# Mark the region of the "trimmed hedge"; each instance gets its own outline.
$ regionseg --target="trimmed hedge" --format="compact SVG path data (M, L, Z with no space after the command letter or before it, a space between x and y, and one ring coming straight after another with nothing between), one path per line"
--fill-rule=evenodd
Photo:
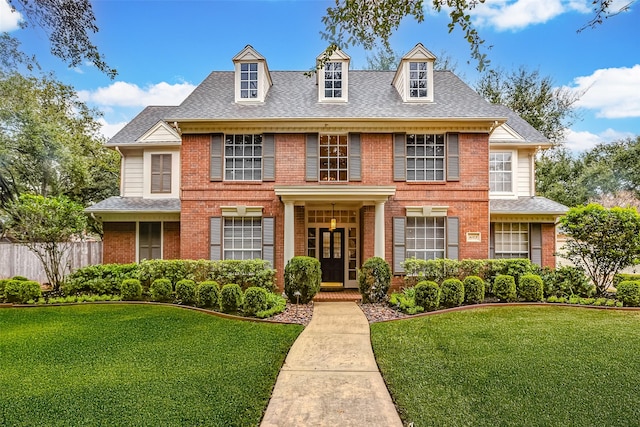
M517 294L518 298L528 302L536 302L544 300L543 282L540 276L531 274L527 274L520 277L517 287Z
M440 301L440 288L436 282L432 281L422 281L415 286L415 305L422 307L426 311L432 311L438 308Z
M176 292L176 298L181 304L188 305L194 305L196 302L196 284L193 280L187 279L182 279L176 283L175 294Z
M463 283L465 294L465 302L469 304L478 304L483 302L485 297L485 283L483 279L477 276L469 276L464 279Z
M512 302L517 300L516 288L515 281L514 277L509 275L497 275L494 281L494 294L500 301L507 302Z
M640 306L640 281L623 281L618 284L616 295L616 298L623 303L624 307L625 306L635 307Z
M464 298L464 286L462 281L458 279L452 278L450 279L444 280L440 287L440 305L444 307L454 307L462 305Z
M142 296L142 285L138 279L126 279L121 282L120 288L120 293L122 300L131 301L140 300Z
M200 307L218 309L220 308L220 288L218 283L214 281L204 281L199 284L196 289L196 305Z
M545 296L567 297L576 295L582 297L589 297L595 294L595 287L582 270L573 266L562 266L554 269L546 268L541 269L540 274L543 282L544 292Z
M237 313L242 306L243 302L243 294L240 286L236 284L227 284L222 287L220 297L220 302L221 310L225 313Z
M383 259L379 257L368 258L358 273L358 284L363 303L377 303L386 301L391 279L391 270L389 264Z
M5 285L4 290L6 301L10 303L25 304L29 302L35 302L41 297L42 293L39 282L24 280L21 278L8 280Z
M173 300L173 288L170 280L166 279L156 279L152 284L150 288L151 300L161 302L168 302Z
M295 256L289 261L285 267L284 276L284 291L290 302L295 303L306 304L311 301L320 289L321 279L321 272L319 259L305 256Z
M263 288L257 287L249 287L245 292L244 296L244 300L243 309L245 315L254 316L259 312L261 312L267 309L267 290Z
M130 264L102 264L83 267L68 275L61 286L61 290L67 295L92 294L96 295L111 294L117 294L123 280L128 279L138 279L138 264L132 263Z

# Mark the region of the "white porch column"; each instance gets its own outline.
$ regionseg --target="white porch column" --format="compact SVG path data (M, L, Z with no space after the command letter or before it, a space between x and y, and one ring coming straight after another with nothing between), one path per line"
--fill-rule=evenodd
M295 241L295 231L294 208L294 202L288 201L284 203L284 250L283 248L284 256L284 263L286 267L287 262L294 257L295 251L294 247Z
M379 257L385 259L385 219L384 210L385 202L376 202L375 207L375 214L374 247L374 256Z

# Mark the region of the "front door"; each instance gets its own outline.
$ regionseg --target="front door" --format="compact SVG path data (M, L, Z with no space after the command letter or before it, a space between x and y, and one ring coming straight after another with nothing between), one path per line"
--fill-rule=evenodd
M322 275L322 282L331 282L344 283L344 228L336 228L333 232L326 228L320 228L320 234L321 238L320 245L320 259Z

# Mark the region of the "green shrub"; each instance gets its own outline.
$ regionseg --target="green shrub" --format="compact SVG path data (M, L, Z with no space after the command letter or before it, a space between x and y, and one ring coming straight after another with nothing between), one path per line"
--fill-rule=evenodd
M220 288L218 283L214 281L204 281L199 284L196 289L196 305L199 307L218 309L220 308Z
M640 306L640 281L623 281L618 284L616 295L617 300L623 303L623 306L635 307Z
M465 297L465 302L469 304L476 304L484 302L485 292L485 283L483 279L477 276L467 276L463 281Z
M568 298L568 303L571 304L580 304L580 302L582 298L576 295L575 295Z
M618 284L624 281L640 281L640 274L628 273L619 273L615 275L613 284L616 289Z
M398 293L392 293L389 300L389 304L399 310L405 313L410 314L416 314L424 311L424 307L417 305L415 299L415 287L410 288L405 288L402 292Z
M607 302L607 298L597 298L593 303L594 306L605 306Z
M42 294L40 285L38 282L19 279L11 279L6 283L4 291L7 302L12 303L24 304L32 300L37 300Z
M173 288L170 280L161 278L162 279L157 279L151 284L150 291L152 301L167 302L172 301L173 297Z
M122 300L127 301L131 301L140 300L142 296L142 285L138 279L126 279L121 282L120 288L120 293Z
M295 256L286 264L284 275L284 291L290 302L305 304L312 300L319 290L321 282L321 272L319 259L303 256Z
M249 287L245 292L244 296L244 300L243 309L245 315L255 316L257 312L266 310L267 306L267 290L263 288L257 287Z
M225 313L236 313L242 305L243 301L243 296L242 291L240 286L236 284L227 284L222 287L220 298L220 302L221 310Z
M266 309L261 311L256 312L256 317L261 318L268 318L280 313L284 311L286 307L286 299L281 296L271 292L267 292Z
M427 260L411 258L405 260L402 264L405 270L405 286L409 287L413 287L418 283L422 281L432 281L440 283L447 278L459 276L462 265L460 261L448 259L437 259ZM480 266L483 261L480 261L475 265ZM465 265L469 268L469 262Z
M558 297L554 295L553 295L549 297L545 300L549 303L557 303L558 301Z
M501 301L511 302L517 300L515 280L513 276L507 275L497 275L494 280L493 292L496 297Z
M372 257L365 262L358 273L358 284L363 303L377 303L386 301L391 279L391 270L388 263L383 259L379 257Z
M591 305L595 303L596 299L594 298L581 298L579 303L582 305Z
M88 293L100 295L103 294L117 294L119 291L119 287L124 279L138 279L138 265L134 263L130 264L103 264L87 266L77 270L66 277L61 287L62 291L67 295L72 295Z
M2 302L5 298L5 288L7 284L11 279L0 279L0 302Z
M265 289L270 292L276 292L275 277L275 271L271 266L269 262L259 259L251 260L229 260L217 261L212 264L209 277L222 285L229 283L236 283L244 290L250 287L260 287Z
M422 281L415 286L415 302L417 306L423 307L424 310L428 311L432 311L437 309L439 305L440 301L440 288L436 282L430 281Z
M552 269L545 267L539 273L543 281L544 287L544 293L547 297L553 295L558 297L562 296L567 297L573 295L584 297L589 297L595 293L595 287L590 281L581 269L571 266L563 266Z
M187 279L181 279L176 284L176 298L181 304L188 305L194 305L196 302L196 284L193 280Z
M20 281L29 281L28 277L17 275L11 278L11 280Z
M517 296L524 301L528 301L535 302L544 300L543 282L540 276L532 274L527 274L520 277L517 288Z
M462 305L464 298L465 289L462 281L454 278L444 280L440 287L440 305L444 307L454 307Z
M605 306L610 307L615 307L616 305L616 300L612 299L607 299Z

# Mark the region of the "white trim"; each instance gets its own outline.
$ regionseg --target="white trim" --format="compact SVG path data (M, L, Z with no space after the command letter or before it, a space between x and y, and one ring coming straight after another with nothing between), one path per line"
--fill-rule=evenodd
M348 102L349 82L348 74L349 76L350 57L345 53L338 49L329 57L325 64L321 67L317 69L317 77L316 81L318 90L318 101L322 103L343 103ZM342 75L341 81L342 85L342 97L325 97L325 67L326 63L340 63ZM322 54L317 57L317 61L320 61L324 55Z
M407 217L447 217L448 206L433 206L425 205L423 206L408 206L404 209L406 210L405 215Z
M180 135L174 128L163 121L159 121L139 138L134 142L140 144L144 144L148 143L153 144L170 145L181 145L182 140Z
M180 151L176 149L172 150L169 149L165 150L145 150L143 154L143 190L142 197L150 199L177 198L179 197L180 189ZM167 154L171 155L171 193L151 193L151 155Z
M503 192L495 191L489 191L489 199L517 199L517 192L518 162L518 151L514 149L512 150L507 149L501 150L494 150L490 149L489 155L494 154L500 154L507 153L511 154L511 191L501 191ZM491 181L491 172L489 169L489 186ZM491 161L489 157L488 167L490 168Z
M263 217L263 206L252 206L238 205L236 206L221 206L222 217Z

